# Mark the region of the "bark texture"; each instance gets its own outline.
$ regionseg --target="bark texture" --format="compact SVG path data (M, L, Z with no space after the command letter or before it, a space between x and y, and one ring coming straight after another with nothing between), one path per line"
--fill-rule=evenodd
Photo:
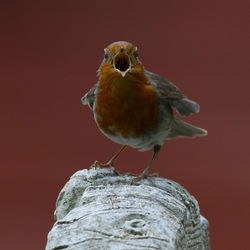
M48 235L46 250L54 250L58 249L73 250L109 249L114 250L129 249L133 250L152 249L209 250L208 221L200 215L198 203L183 187L173 181L162 178L156 177L149 178L138 182L133 182L133 177L126 175L118 176L113 170L96 168L89 170L85 169L75 173L61 191L57 200L56 206L55 217L56 222Z

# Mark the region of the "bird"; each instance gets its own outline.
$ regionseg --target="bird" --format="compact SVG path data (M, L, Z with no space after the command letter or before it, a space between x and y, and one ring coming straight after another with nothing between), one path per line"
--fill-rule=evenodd
M189 137L204 136L208 134L206 130L192 125L183 121L176 117L174 110L181 116L187 116L193 114L198 113L200 109L199 104L185 96L178 87L168 80L155 73L149 71L145 69L138 55L138 48L131 43L124 41L120 41L112 43L104 49L104 58L97 72L98 81L81 99L82 105L88 105L93 112L95 121L98 127L103 134L115 143L122 145L121 149L105 164L96 161L94 166L114 168L115 161L128 146L143 151L153 149L153 155L149 163L142 173L136 176L137 181L149 177L151 168L165 140L172 139L178 137Z

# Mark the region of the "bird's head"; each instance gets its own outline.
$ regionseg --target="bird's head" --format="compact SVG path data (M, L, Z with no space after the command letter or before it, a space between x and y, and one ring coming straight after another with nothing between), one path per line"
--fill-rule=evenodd
M118 41L120 42L115 42L111 44L106 48L104 50L104 57L103 61L98 70L98 74L100 75L104 75L108 74L112 76L121 77L125 78L127 76L132 75L138 73L142 73L144 70L143 66L138 57L138 55L137 48L132 44L128 42L122 41Z

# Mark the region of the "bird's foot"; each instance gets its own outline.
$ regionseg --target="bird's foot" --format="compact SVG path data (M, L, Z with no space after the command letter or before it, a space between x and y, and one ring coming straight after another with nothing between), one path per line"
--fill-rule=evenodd
M143 179L147 179L149 177L159 177L159 174L158 173L154 173L150 174L146 172L141 173L140 175L134 176L136 177L132 180L135 182L139 181Z
M106 163L100 163L99 161L95 161L94 163L90 168L90 169L99 167L100 168L109 168L113 170L117 175L119 175L121 174L117 171L116 170L114 166L113 165L112 161L110 161Z
M114 168L111 162L103 163L98 162L100 161L95 161L91 168L99 167L100 168Z

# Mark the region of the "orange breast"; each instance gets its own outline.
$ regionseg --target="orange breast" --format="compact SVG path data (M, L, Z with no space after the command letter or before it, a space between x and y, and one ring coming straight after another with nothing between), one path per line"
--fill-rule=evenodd
M119 77L110 79L104 77L100 77L99 82L99 91L97 96L97 100L95 108L95 112L97 113L97 122L100 128L106 132L112 134L118 133L125 137L128 136L136 137L148 131L154 131L157 127L157 123L158 109L155 90L151 85L147 84L147 80L145 76L143 79L129 78L130 79Z

